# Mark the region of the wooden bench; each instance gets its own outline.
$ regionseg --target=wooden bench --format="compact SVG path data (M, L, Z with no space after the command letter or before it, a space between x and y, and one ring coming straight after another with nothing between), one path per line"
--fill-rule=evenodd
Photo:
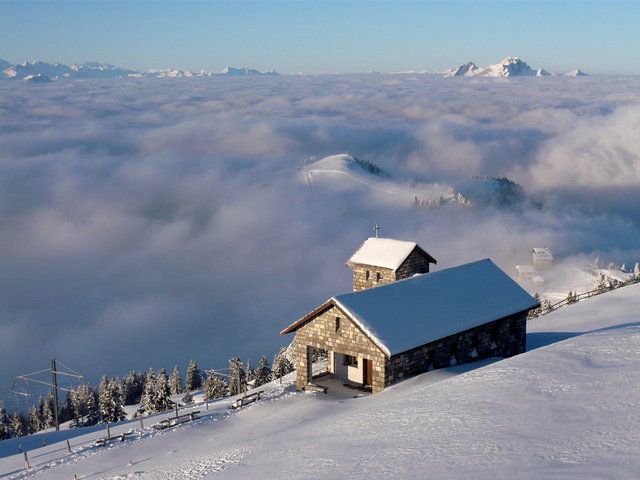
M104 437L96 439L95 444L97 446L106 446L107 443L116 440L120 440L122 443L126 438L127 436L132 434L132 432L126 432L121 434L110 436Z
M190 412L190 413L163 420L153 426L158 430L160 430L173 427L178 425L192 421L198 418L200 418L195 415L201 412L200 411Z
M260 399L261 394L265 391L259 391L248 395L243 396L232 403L231 407L234 409L240 408L246 405L254 402Z

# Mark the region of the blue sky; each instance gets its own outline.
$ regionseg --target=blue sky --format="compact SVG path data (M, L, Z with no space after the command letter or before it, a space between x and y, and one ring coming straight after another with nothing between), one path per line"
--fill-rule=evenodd
M237 1L62 1L0 0L0 57L12 62L39 59L70 64L96 60L139 69L171 67L186 69L219 71L227 65L310 73L389 71L417 69L440 70L469 61L482 65L496 62L509 55L522 57L532 66L560 72L578 67L590 73L640 74L640 41L637 23L640 16L640 2L630 1L411 1Z

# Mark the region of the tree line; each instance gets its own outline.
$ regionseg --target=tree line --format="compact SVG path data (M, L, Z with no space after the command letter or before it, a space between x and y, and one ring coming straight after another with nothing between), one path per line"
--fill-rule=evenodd
M172 409L174 404L170 397L183 394L179 403L186 404L193 403L191 392L202 389L205 402L242 393L250 386L254 388L279 378L293 371L293 365L286 355L286 348L282 347L275 356L271 368L266 356L262 356L256 368L252 370L237 357L229 359L228 373L224 375L213 370L207 372L200 369L194 360L189 362L184 380L177 364L169 376L164 368L155 372L152 367L148 372L132 371L121 379L103 376L98 387L94 388L87 382L69 390L65 402L58 402L58 419L60 424L71 421L70 427L74 428L104 423L111 423L127 419L124 406L141 404L134 416L149 415ZM19 409L9 414L0 401L0 440L32 434L55 426L55 399L52 390L45 397L40 396L37 403L31 406L26 416Z

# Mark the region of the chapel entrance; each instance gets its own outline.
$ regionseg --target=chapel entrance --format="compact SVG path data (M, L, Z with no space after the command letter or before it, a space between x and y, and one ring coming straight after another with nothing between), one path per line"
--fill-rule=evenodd
M368 359L363 359L363 387L369 387L372 385L373 369L373 364L372 360Z

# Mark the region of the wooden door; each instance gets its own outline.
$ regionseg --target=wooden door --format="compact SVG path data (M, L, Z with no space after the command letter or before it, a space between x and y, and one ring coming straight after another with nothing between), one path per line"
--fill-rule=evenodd
M367 359L363 359L363 384L369 387L372 383L372 371L373 369L372 360Z

